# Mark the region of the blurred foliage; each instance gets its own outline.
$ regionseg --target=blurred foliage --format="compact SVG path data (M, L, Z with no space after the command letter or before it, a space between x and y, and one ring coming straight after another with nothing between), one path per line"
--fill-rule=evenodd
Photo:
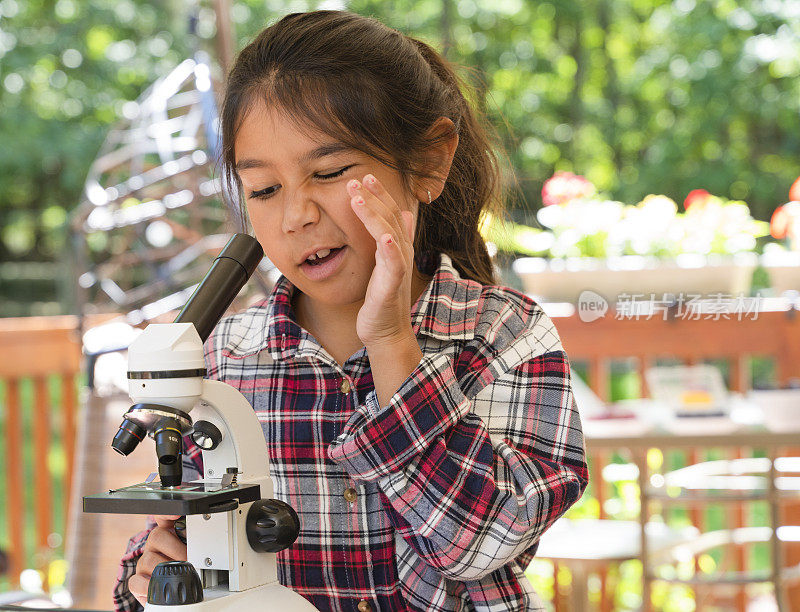
M800 108L800 22L793 2L714 0L624 0L543 2L467 0L354 0L347 2L232 0L231 14L239 49L269 21L289 12L334 6L369 15L432 43L456 63L474 68L464 73L477 87L477 103L498 127L514 173L507 173L515 220L533 224L543 182L557 170L573 171L588 177L601 191L622 202L636 202L649 193L662 193L680 202L691 189L701 187L726 198L748 201L755 218L766 219L783 202L798 171L800 135L794 128ZM120 115L122 103L133 98L199 46L215 56L215 15L211 1L159 2L140 0L0 0L0 130L5 144L0 151L0 261L64 262L67 214L79 202L84 177L108 129ZM197 11L197 37L188 34L188 16ZM59 289L57 280L42 279L53 294Z
M389 23L441 45L443 23L451 33L447 55L453 61L477 67L488 76L486 108L501 131L528 207L539 207L541 184L558 169L582 174L616 200L634 203L649 193L662 193L679 202L696 186L727 198L747 200L756 218L767 219L774 208L786 200L790 184L797 177L800 137L794 129L800 107L800 22L792 3L720 0L709 1L607 0L589 3L567 0L557 3L452 1L444 18L441 1L393 3L396 17L386 16ZM351 3L353 9L382 16L381 2L364 0Z

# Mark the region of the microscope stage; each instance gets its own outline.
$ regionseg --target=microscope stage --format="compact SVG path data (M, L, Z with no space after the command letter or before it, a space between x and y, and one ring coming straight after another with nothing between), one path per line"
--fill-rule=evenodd
M159 482L145 482L118 489L110 490L107 493L83 497L83 512L102 513L172 515L212 514L236 509L240 503L252 502L261 499L259 484L230 485L223 488L220 482L199 481L180 484L176 487L162 489Z

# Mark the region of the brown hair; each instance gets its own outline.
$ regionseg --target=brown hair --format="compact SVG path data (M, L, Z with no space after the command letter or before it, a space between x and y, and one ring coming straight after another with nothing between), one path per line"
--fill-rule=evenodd
M406 186L410 186L412 178L429 178L421 164L421 151L458 133L459 141L443 193L431 204L421 202L414 244L416 267L429 275L437 253L448 253L461 276L486 284L498 284L494 266L478 227L483 210L502 218L499 163L491 145L498 140L484 119L473 111L462 92L468 90L449 63L428 45L390 28L376 20L344 11L318 11L289 14L261 32L238 56L228 78L221 116L223 146L222 165L228 194L241 194L241 185L235 167L234 139L248 108L259 95L269 105L278 105L303 127L319 129L339 141L374 158L399 172ZM428 134L439 117L448 117L454 126L450 133Z

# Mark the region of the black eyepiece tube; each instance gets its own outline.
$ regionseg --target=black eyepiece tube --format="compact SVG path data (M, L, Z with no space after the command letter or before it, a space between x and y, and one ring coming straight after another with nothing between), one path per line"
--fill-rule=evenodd
M194 324L202 342L206 340L226 310L253 273L263 257L263 250L256 239L246 234L234 234L214 261L211 267L174 322L189 322Z

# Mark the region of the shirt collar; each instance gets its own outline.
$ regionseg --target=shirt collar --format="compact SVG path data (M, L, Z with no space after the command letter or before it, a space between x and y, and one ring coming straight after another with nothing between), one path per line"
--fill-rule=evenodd
M430 282L418 299L411 311L412 328L416 335L425 335L445 341L473 339L475 332L476 318L482 285L476 281L461 278L448 254L440 253L439 264ZM275 284L269 296L240 315L238 329L231 330L230 339L223 351L228 357L243 358L267 349L273 359L284 360L295 355L305 333L297 322L291 307L291 299L297 288L282 274Z

